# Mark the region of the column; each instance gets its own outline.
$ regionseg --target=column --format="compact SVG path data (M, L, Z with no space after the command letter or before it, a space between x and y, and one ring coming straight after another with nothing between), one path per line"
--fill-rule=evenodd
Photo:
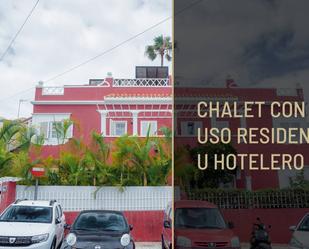
M100 111L101 117L101 135L106 136L107 134L106 135L107 130L106 132L106 127L107 115L108 111Z
M131 110L133 122L133 135L138 135L138 117L139 111L135 110L133 110L132 112Z

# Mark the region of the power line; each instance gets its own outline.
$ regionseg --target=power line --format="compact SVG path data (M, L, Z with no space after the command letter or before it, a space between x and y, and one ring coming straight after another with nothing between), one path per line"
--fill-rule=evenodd
M14 94L4 98L0 100L0 102L2 102L13 98L17 96L25 93L30 91L31 90L35 88L36 87L32 87L25 89Z
M106 50L93 57L92 57L77 65L70 68L63 72L56 75L45 81L43 82L48 82L60 77L86 64L112 51L130 41L138 37L156 27L167 21L173 17L170 16L153 25L141 32L132 36L129 38Z
M70 68L50 78L43 82L48 82L56 79L72 71L77 69L102 56L112 51L130 41L140 36L156 27L169 20L173 18L170 16L153 25L141 32L132 36L129 38L106 50L102 52L97 55L86 60L77 65ZM186 10L198 4L205 0L197 0L181 9L175 12L174 16L182 13Z
M132 36L129 38L106 50L91 58L77 65L70 68L63 72L56 75L45 81L46 82L48 82L60 77L92 61L112 51L130 41L138 37L156 27L167 21L173 17L171 16L170 16L153 25L141 32ZM186 10L198 4L205 0L198 0L194 2L175 12L174 16L180 14ZM35 88L36 87L30 87L30 88L20 91L15 94L0 100L0 102L10 99L27 92ZM40 0L38 0L36 4L36 6L39 1Z
M40 0L37 0L36 2L29 13L21 26L11 41L6 49L3 53L0 58L0 63L6 55L13 44L20 33L24 27L28 20L31 16L34 11Z

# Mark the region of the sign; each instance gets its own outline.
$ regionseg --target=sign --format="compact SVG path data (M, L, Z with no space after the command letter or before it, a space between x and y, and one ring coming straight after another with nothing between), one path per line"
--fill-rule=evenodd
M32 167L31 172L31 173L33 176L34 177L40 178L41 177L45 176L45 168L41 167Z

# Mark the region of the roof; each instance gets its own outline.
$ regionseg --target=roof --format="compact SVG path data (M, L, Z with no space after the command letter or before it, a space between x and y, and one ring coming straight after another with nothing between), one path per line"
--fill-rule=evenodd
M13 204L13 205L20 206L35 206L48 207L52 206L50 205L50 201L40 200L20 200L22 201L18 201L18 202Z
M172 94L170 93L159 93L155 94L151 93L113 93L106 95L105 98L171 98L172 96Z
M181 200L179 201L175 201L174 206L176 208L216 208L218 207L214 204L206 201L186 200Z

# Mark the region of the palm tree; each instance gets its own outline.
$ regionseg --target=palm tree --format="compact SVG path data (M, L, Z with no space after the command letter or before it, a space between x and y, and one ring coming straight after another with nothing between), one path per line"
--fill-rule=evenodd
M165 37L162 35L155 37L153 41L154 41L153 45L150 45L146 46L145 53L146 56L152 61L156 59L157 55L159 55L161 59L161 66L163 66L164 62L164 56L169 62L171 59L172 45L170 37L167 36Z
M114 145L115 149L112 155L114 164L116 167L118 173L120 170L120 186L125 186L129 181L130 176L132 167L132 165L131 161L134 148L134 142L136 138L135 137L131 137L127 135L125 135L118 138L114 141ZM126 178L125 180L124 176L127 171Z
M31 145L31 140L35 135L34 128L28 127L24 124L18 121L13 121L5 120L1 129L0 130L0 170L4 170L6 168L10 168L13 158L17 156L20 153L25 151L28 156L28 152Z
M85 165L89 165L90 174L93 181L93 186L97 186L99 180L99 184L105 183L110 175L110 174L108 170L109 166L107 162L110 154L110 145L106 143L105 143L104 139L99 133L95 132L94 131L91 135L92 140L90 146L86 151L84 158Z

